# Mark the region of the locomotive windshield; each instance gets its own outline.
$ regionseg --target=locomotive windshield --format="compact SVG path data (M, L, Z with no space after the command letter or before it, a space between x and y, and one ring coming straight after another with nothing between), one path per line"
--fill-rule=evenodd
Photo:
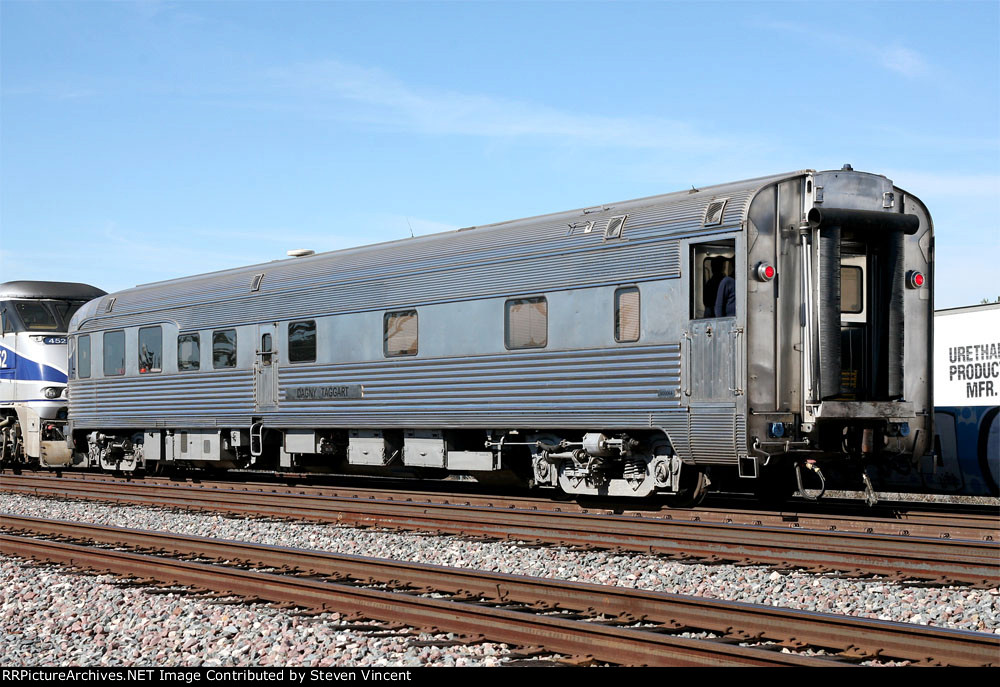
M8 327L13 327L14 331L32 331L63 332L67 331L69 322L73 314L83 305L85 301L51 300L16 300L7 303L5 308L8 318Z

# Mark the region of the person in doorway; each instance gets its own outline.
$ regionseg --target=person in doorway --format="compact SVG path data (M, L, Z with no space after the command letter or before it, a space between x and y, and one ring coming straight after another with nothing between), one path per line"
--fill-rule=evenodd
M717 294L714 306L714 317L731 317L736 315L735 295L736 287L735 279L730 275L733 271L733 266L732 261L727 261L729 269L719 283Z
M705 285L703 293L704 317L708 318L720 316L715 313L715 306L717 298L719 286L725 275L725 267L726 259L722 256L714 256L708 262L711 270L711 274Z

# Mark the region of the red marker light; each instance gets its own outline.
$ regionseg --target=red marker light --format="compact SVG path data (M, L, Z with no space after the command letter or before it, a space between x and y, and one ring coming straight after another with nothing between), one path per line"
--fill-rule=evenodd
M923 287L926 280L923 274L918 271L911 271L907 273L907 287L913 289L917 289Z
M757 265L756 272L757 278L761 281L771 281L776 275L776 270L771 264L761 262Z

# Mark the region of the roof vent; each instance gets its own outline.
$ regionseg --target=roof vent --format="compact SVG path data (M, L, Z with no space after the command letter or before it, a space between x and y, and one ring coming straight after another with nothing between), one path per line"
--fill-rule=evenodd
M586 234L591 233L596 223L592 220L584 222L576 222L568 224L569 230L568 234L571 235L575 233L581 233Z
M105 312L108 313L112 312L112 311L117 299L116 297L110 297L107 302Z
M285 253L290 257L304 257L314 255L316 251L309 249L295 249L289 250Z
M253 276L251 287L251 292L255 292L259 291L264 274L260 273Z
M707 206L703 222L703 226L710 226L722 224L725 208L729 198L721 198L713 201Z
M604 236L605 240L621 238L624 225L628 215L628 214L611 217L606 228Z
M844 164L842 168L842 171L853 171L853 169L852 165L848 163L849 164Z

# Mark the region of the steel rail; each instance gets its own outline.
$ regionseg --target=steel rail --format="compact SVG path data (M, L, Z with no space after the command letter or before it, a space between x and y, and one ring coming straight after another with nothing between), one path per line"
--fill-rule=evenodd
M680 509L660 509L659 504L630 504L622 500L615 501L587 499L580 502L558 501L540 496L478 493L472 492L452 493L422 489L398 489L368 486L324 486L238 480L202 480L182 482L167 478L146 476L138 480L103 474L76 473L56 478L38 475L11 478L5 475L3 479L58 479L90 483L142 484L181 488L220 489L348 498L372 498L413 502L446 503L497 508L520 508L569 512L612 514L686 522L706 522L867 533L992 541L1000 541L1000 518L995 511L980 513L951 513L936 511L918 511L887 507L866 508L866 514L852 512L839 503L811 504L789 504L779 512L750 507L704 507Z
M786 646L808 646L841 653L857 658L866 657L958 666L986 666L1000 664L1000 636L916 625L647 591L628 588L506 574L349 555L71 522L4 515L0 519L3 528L48 535L82 538L106 544L159 549L174 554L250 562L256 565L371 582L403 584L410 589L454 593L506 603L539 604L617 618L634 618L674 628L693 628L722 635L780 642Z
M0 543L5 553L121 575L131 576L319 610L331 610L425 629L480 637L521 646L541 646L553 652L624 665L673 666L768 666L827 667L845 665L841 661L803 656L712 641L681 638L629 627L611 627L596 623L533 614L456 601L426 598L286 575L259 572L78 545L0 534Z
M639 518L611 515L476 507L445 504L264 493L222 489L166 488L125 483L76 485L54 480L35 484L3 480L0 489L27 493L231 512L247 515L304 519L348 525L388 527L587 547L597 547L707 560L839 571L994 587L1000 586L1000 542L986 542L794 529Z

